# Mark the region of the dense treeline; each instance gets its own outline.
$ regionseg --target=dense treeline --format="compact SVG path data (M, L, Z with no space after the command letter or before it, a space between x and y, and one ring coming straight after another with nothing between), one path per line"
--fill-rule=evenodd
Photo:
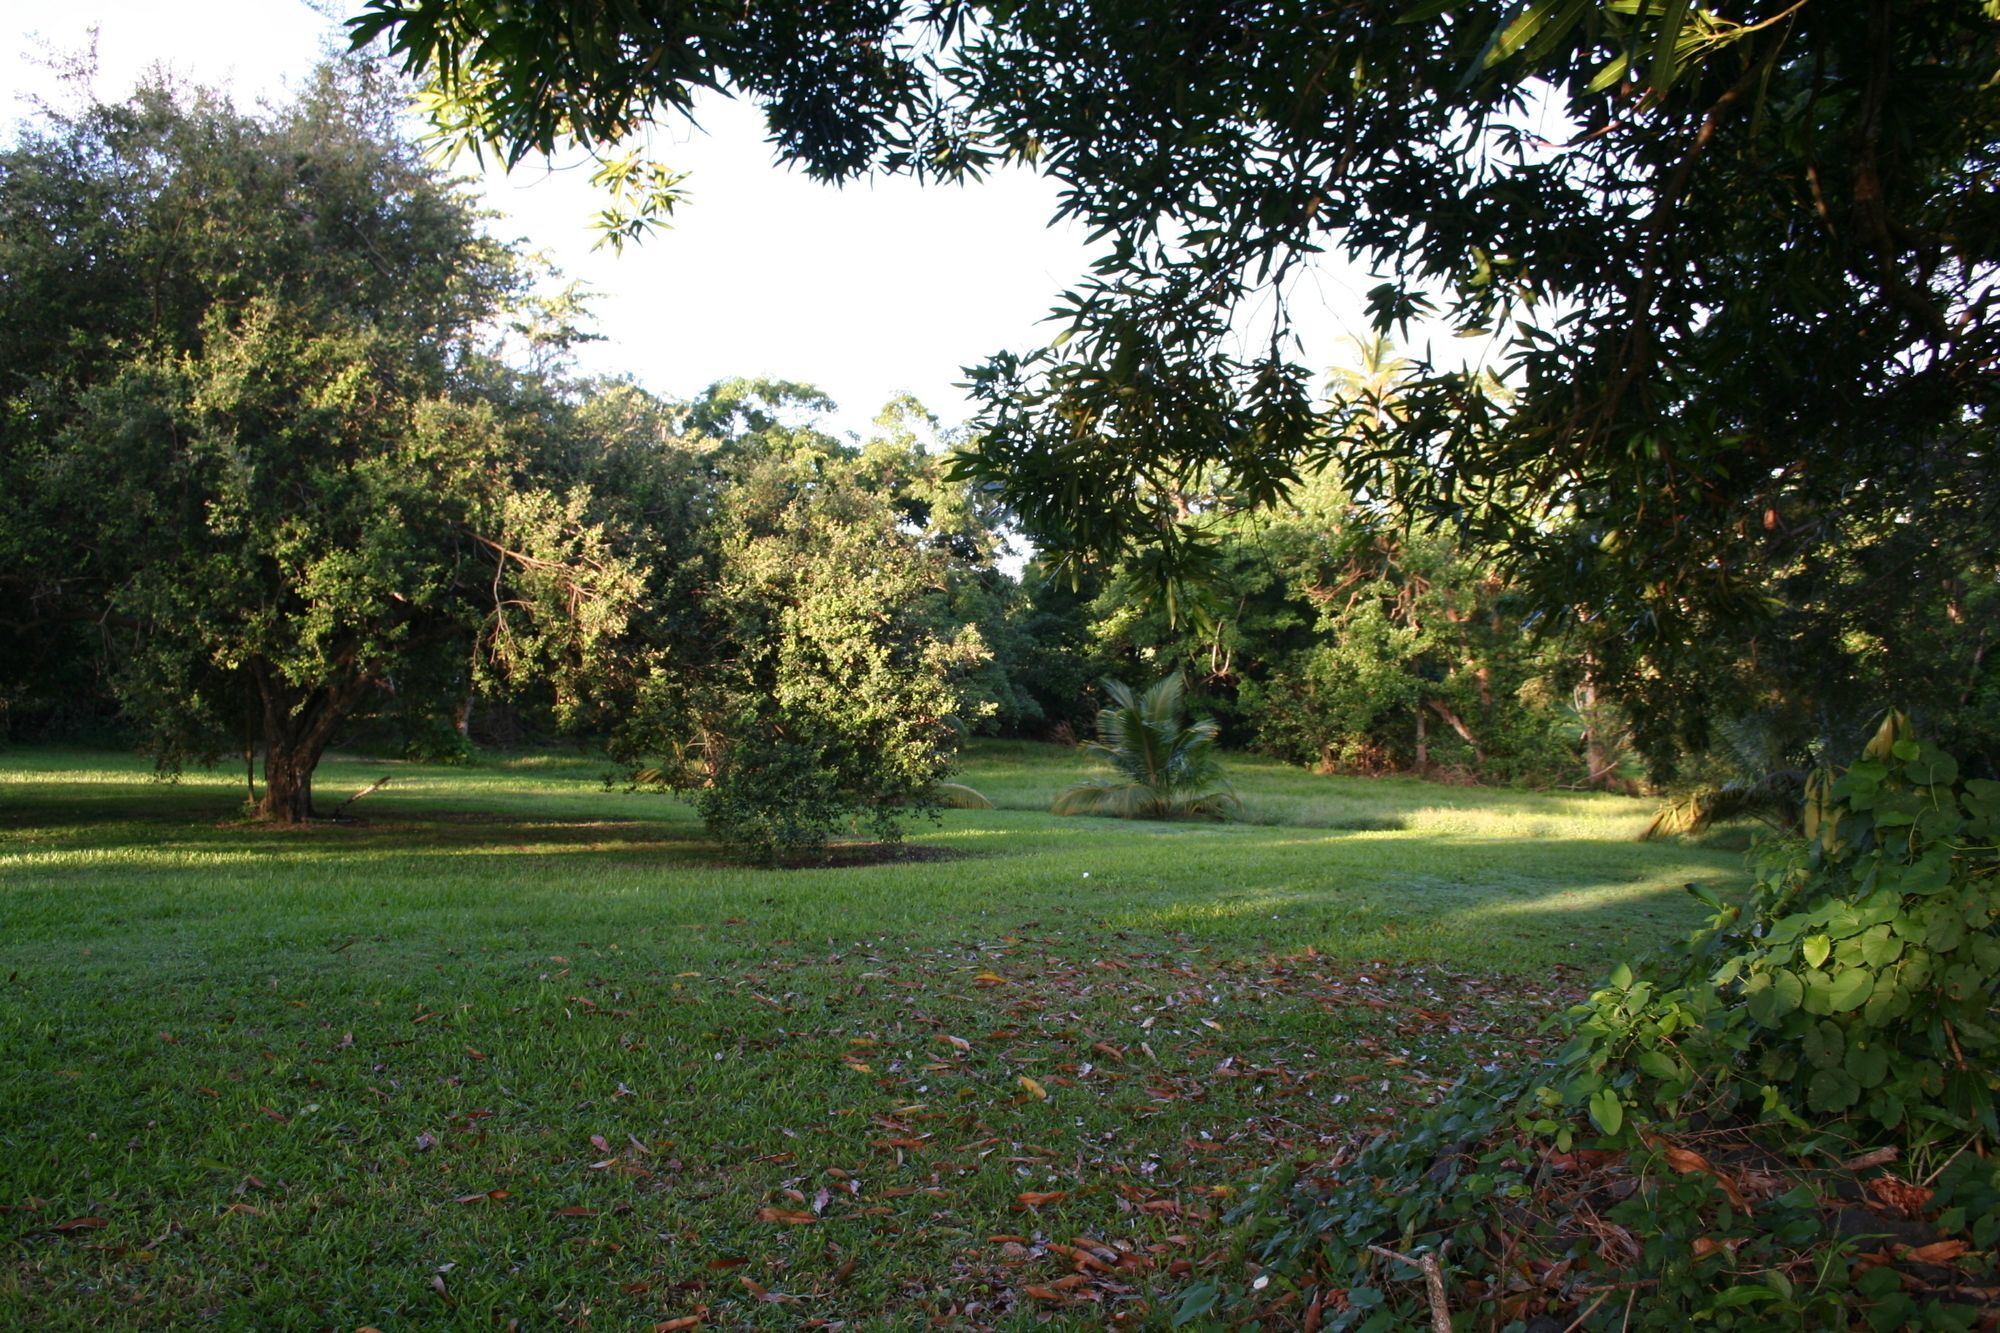
M572 372L571 350L588 328L581 298L484 233L476 208L401 137L389 83L358 64L327 69L294 107L255 117L216 97L152 85L124 104L44 116L0 161L0 549L0 723L12 737L119 736L145 745L166 769L241 753L266 817L309 818L312 768L328 746L350 741L439 758L486 739L577 737L608 746L639 779L691 792L719 832L767 848L813 842L857 816L892 837L903 813L930 808L962 735L1071 736L1088 724L1102 675L1148 680L1179 669L1228 742L1333 771L1631 789L1647 779L1747 779L1805 767L1892 699L1910 701L1929 732L1984 765L2000 747L2000 678L1988 646L2000 613L2000 559L1977 495L1910 514L1876 514L1864 493L1812 521L1839 534L1771 573L1762 619L1778 629L1745 645L1689 642L1712 661L1699 693L1617 660L1617 636L1579 607L1551 607L1511 581L1506 551L1405 522L1394 495L1368 495L1329 466L1256 512L1220 503L1230 478L1215 471L1178 503L1205 531L1208 564L1169 601L1147 556L1087 567L1039 557L989 487L964 480L967 440L904 398L860 441L829 429L830 402L808 385L729 381L686 403ZM1378 338L1327 387L1333 410L1380 424L1400 417L1407 366ZM1638 753L1622 722L1636 689L1677 716L1678 749Z

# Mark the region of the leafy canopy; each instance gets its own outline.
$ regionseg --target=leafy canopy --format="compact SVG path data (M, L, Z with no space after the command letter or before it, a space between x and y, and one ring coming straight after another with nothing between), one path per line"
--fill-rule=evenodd
M1062 185L1061 211L1102 241L1095 267L1060 298L1058 345L994 358L973 373L984 429L966 473L991 484L1046 547L1101 554L1145 546L1167 585L1201 571L1213 514L1271 502L1316 469L1338 465L1354 487L1503 552L1547 621L1576 624L1654 756L1698 735L1707 681L1782 611L1771 575L1846 542L1856 518L1937 544L1992 550L2000 192L1999 14L1980 0L1750 0L1720 5L1444 0L1404 7L1251 0L1193 6L1150 0L1072 3L548 8L473 0L370 0L353 24L357 40L380 36L436 89L445 133L497 142L510 159L575 138L607 152L706 88L740 91L766 106L780 155L832 180L877 168L959 180L1009 162L1030 163ZM1392 413L1318 399L1291 318L1318 253L1356 255L1381 279L1368 298L1378 333L1427 319L1489 343L1482 366L1422 354ZM1491 369L1504 371L1510 395L1485 392Z
M470 691L476 648L502 669L563 670L594 639L619 632L636 577L585 517L582 494L539 483L494 410L470 390L482 332L522 281L514 256L482 234L477 210L399 135L393 87L365 66L323 69L296 105L253 117L215 97L151 83L126 102L54 114L27 128L0 162L0 550L8 556L0 583L23 616L6 629L27 639L72 623L94 623L117 697L165 768L261 743L266 755L263 813L288 822L313 814L311 775L319 757L346 720L392 703L435 705Z

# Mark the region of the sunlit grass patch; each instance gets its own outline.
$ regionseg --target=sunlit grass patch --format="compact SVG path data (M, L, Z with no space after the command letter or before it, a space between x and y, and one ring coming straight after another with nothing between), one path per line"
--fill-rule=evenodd
M7 1234L25 1236L0 1267L0 1324L139 1328L206 1321L263 1326L543 1327L588 1314L597 1327L645 1326L707 1308L711 1326L795 1327L811 1317L893 1326L1031 1327L1046 1312L1091 1323L1140 1310L1218 1243L1217 1216L1263 1162L1316 1153L1391 1123L1472 1066L1537 1058L1533 1027L1613 958L1679 932L1687 879L1734 883L1735 856L1626 840L1627 801L1334 780L1249 762L1235 776L1245 800L1300 810L1299 823L1146 825L1047 816L1045 799L1081 766L1054 746L976 748L965 777L1003 808L953 812L915 838L969 856L787 873L727 864L679 802L603 789L601 760L524 756L446 769L404 765L341 826L278 831L240 821L241 787L218 773L161 785L137 759L28 752L0 754L0 1205ZM350 757L330 763L317 784L330 803L374 781L383 764ZM1372 832L1315 825L1337 799L1401 822Z

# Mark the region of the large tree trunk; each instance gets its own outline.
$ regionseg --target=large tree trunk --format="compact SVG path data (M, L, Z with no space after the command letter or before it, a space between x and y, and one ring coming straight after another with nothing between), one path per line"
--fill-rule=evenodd
M266 668L258 667L256 677L262 702L265 746L265 791L258 805L258 817L282 824L307 822L316 816L312 798L313 774L336 729L365 687L366 680L302 690L292 687Z
M265 791L258 808L260 818L283 824L303 823L316 816L312 801L312 776L320 755L272 741L268 742L265 762Z

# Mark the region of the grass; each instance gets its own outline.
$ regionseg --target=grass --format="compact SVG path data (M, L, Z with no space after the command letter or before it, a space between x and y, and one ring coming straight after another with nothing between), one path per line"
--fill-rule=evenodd
M1328 778L1245 759L1232 768L1251 819L1242 825L1133 825L1041 813L1080 767L1072 751L993 743L974 750L965 778L997 802L915 834L953 860L770 872L728 864L674 800L603 791L601 760L536 755L453 769L342 759L321 770L323 805L392 772L394 781L353 809L368 822L283 832L239 822L240 787L220 773L162 786L125 757L29 750L0 753L0 1237L0 1327L648 1327L701 1316L705 1327L1094 1325L1146 1317L1225 1241L1218 1216L1262 1162L1313 1155L1390 1124L1472 1065L1537 1058L1534 1023L1610 966L1692 923L1684 882L1736 885L1740 860L1729 852L1631 841L1650 811L1635 801Z

